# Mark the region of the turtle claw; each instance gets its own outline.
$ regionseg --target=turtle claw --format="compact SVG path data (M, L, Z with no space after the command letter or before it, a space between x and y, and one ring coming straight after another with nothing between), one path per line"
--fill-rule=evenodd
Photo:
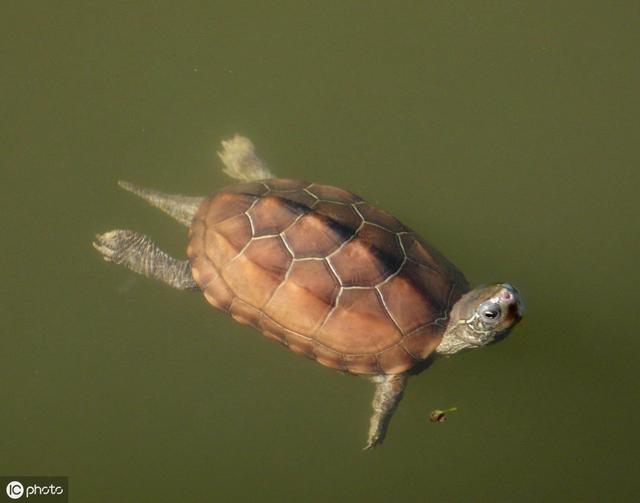
M106 245L108 241L105 238L106 234L100 235L102 234L96 234L95 239L92 243L93 248L99 252L102 256L105 261L111 262L112 260L113 249Z
M377 447L382 443L382 439L378 436L374 436L376 437L369 437L366 444L365 445L362 449L364 451L368 451L373 449Z
M123 259L123 253L129 246L135 235L132 231L122 230L115 230L100 234L96 234L95 239L96 239L92 244L95 249L100 253L105 261L116 263L122 263Z

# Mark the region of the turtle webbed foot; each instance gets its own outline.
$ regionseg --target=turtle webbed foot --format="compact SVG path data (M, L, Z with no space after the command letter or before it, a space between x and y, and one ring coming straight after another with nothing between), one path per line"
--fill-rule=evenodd
M363 450L369 450L381 444L384 439L390 420L398 404L402 397L403 391L406 385L407 375L388 375L384 376L375 376L371 378L375 385L375 391L372 403L373 412L370 421L370 425L367 442Z
M134 244L138 235L132 231L124 230L114 230L105 233L96 235L95 240L92 244L95 249L99 252L106 261L118 264L125 262L125 258L127 254L127 250L131 248Z
M247 138L236 134L234 137L228 140L222 141L223 150L217 153L225 166L223 172L232 178L243 181L253 181L274 178L274 176L263 161L256 155L253 143Z

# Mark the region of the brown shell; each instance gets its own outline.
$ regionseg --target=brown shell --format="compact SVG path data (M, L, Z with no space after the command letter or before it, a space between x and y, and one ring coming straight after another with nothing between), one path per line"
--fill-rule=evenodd
M230 187L206 199L194 217L187 253L191 262L194 279L212 305L228 313L239 322L251 325L296 352L316 360L323 365L357 374L395 374L404 372L429 355L440 342L450 307L469 288L463 275L450 263L395 218L343 189L287 179L275 179L260 183L245 183Z

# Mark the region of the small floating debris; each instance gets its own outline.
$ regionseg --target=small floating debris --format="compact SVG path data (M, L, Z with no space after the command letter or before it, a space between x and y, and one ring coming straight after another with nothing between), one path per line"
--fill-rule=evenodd
M448 414L459 411L457 407L453 407L443 410L436 409L431 412L429 416L429 421L436 423L440 423L444 422Z

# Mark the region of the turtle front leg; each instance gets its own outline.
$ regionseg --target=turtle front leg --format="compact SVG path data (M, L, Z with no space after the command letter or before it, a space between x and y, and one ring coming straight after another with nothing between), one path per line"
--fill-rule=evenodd
M97 236L93 246L100 253L106 261L124 265L135 272L161 281L175 288L184 290L197 288L192 276L189 260L178 260L170 256L159 248L148 236L142 235L129 230L114 230Z
M375 391L372 403L373 411L370 421L370 425L367 442L364 448L366 450L373 448L381 444L386 433L389 422L398 404L402 397L407 381L407 376L403 375L387 375L385 376L375 376L370 379L375 385Z
M233 138L222 142L223 150L218 155L226 167L223 170L225 174L235 179L243 181L253 181L274 178L274 176L263 161L256 155L253 143L247 138L236 134Z

